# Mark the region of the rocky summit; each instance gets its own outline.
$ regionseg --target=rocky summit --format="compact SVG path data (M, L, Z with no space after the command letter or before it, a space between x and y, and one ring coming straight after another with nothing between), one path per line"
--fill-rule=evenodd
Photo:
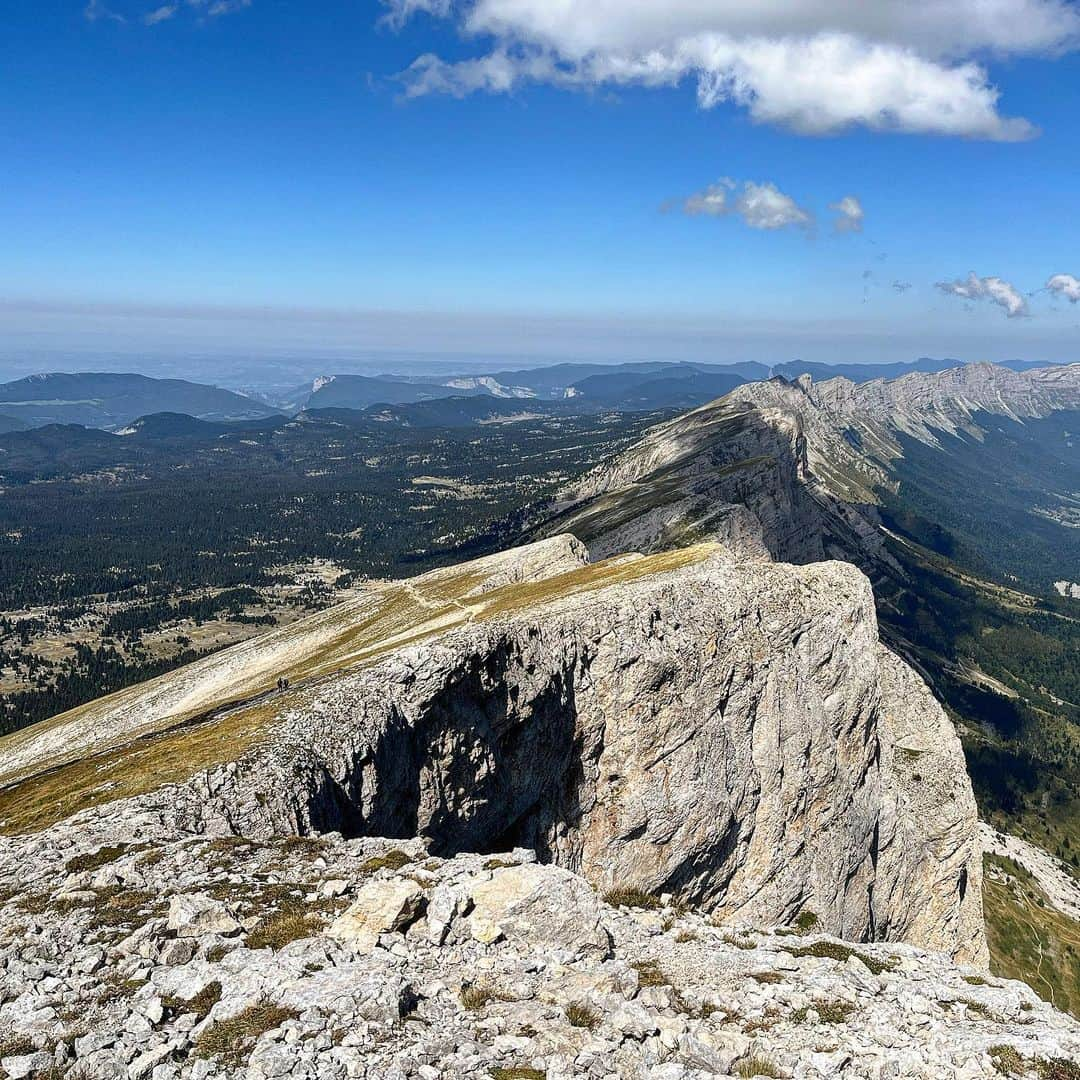
M86 850L80 825L64 825L4 851L2 872L20 891L3 906L0 1067L11 1078L60 1075L142 1080L193 1077L405 1079L582 1077L678 1080L735 1076L988 1078L1004 1075L1065 1076L1080 1053L1080 1025L1042 1002L1026 987L902 943L846 943L820 933L809 910L789 928L748 925L627 888L598 895L582 877L518 849L495 855L432 856L423 842L325 836L251 841L234 836L169 838L172 828L147 816L132 825L126 842Z
M374 583L354 600L4 739L0 770L1 1069L13 1080L36 1075L166 1080L176 1077L558 1077L923 1076L1063 1075L1080 1053L1080 1026L1020 985L989 977L982 909L982 847L972 791L954 728L919 676L880 642L869 581L853 564L827 561L800 566L737 557L719 542L592 562L578 539L565 535L402 582Z

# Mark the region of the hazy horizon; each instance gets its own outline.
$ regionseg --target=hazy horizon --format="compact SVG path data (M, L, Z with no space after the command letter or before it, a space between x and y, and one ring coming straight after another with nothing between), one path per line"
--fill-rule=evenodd
M727 364L753 361L770 367L787 362L884 364L912 362L922 357L951 358L967 362L1029 360L1066 363L1077 359L1074 349L1029 323L1024 334L1003 335L991 328L976 338L922 326L885 335L865 319L782 326L750 320L694 319L637 315L599 317L492 313L482 317L469 313L145 306L47 305L0 304L0 382L49 371L133 371L157 377L185 378L229 386L289 387L314 376L347 373L411 375L509 370L563 363L696 362Z

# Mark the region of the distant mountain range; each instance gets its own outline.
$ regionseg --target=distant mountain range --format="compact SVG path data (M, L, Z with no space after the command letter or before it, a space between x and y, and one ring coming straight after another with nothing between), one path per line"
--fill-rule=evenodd
M586 414L608 410L641 411L694 408L727 394L740 385L780 376L790 381L807 373L818 381L840 376L858 384L917 372L933 373L961 366L960 360L923 358L906 364L861 364L829 365L796 361L771 367L753 362L722 365L673 362L650 362L617 364L567 363L522 370L501 370L482 375L408 376L347 374L320 377L282 397L258 398L199 383L118 373L41 374L0 385L0 433L55 424L76 424L113 431L123 429L139 418L162 413L183 414L210 422L238 422L329 410L382 410L384 421L426 427L490 422L519 415ZM1016 361L1001 365L1017 372L1043 366L1037 362Z
M114 431L148 413L175 412L209 420L234 421L268 417L280 411L265 404L225 389L175 379L155 379L136 374L110 373L56 373L36 375L0 385L0 431L57 424L77 424Z

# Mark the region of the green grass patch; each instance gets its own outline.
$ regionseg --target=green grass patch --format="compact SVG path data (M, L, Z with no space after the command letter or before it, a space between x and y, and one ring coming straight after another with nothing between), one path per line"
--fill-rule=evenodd
M892 962L878 960L855 949L835 941L819 941L806 946L786 946L784 950L796 957L805 957L809 956L830 959L843 963L853 956L859 960L873 973L877 975L893 970L895 966Z
M624 907L648 910L660 908L660 900L654 895L635 887L620 887L607 891L603 897L604 901L613 907Z
M297 1016L295 1012L263 999L233 1017L214 1023L201 1034L195 1046L197 1057L212 1058L227 1066L235 1068L241 1066L246 1060L259 1037Z

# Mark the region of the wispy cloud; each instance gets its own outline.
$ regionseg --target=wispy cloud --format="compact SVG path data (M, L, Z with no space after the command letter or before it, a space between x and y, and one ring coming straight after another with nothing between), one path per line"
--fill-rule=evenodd
M693 80L702 109L728 103L747 110L753 119L805 134L822 134L860 125L868 129L1015 141L1037 134L1030 122L1001 114L998 93L982 63L985 56L1053 57L1080 45L1080 8L1069 0L883 0L862 4L831 0L794 4L755 4L745 0L558 0L383 0L387 21L400 28L418 11L454 19L466 41L492 41L490 50L462 61L447 61L430 53L419 58L404 74L407 94L509 92L529 83L545 82L568 88L630 85L660 89Z
M88 21L95 22L104 20L122 23L127 21L124 16L111 10L102 0L89 0L84 10L84 16Z
M177 13L178 8L178 4L165 4L149 12L143 16L141 21L148 26L152 26L170 19Z
M723 217L736 216L751 228L770 231L793 227L808 228L813 225L813 215L771 182L744 181L740 187L738 182L729 178L723 178L718 182L691 196L682 203L682 211L689 216Z
M865 215L864 209L859 199L853 195L846 195L836 202L829 204L829 209L835 212L834 227L835 231L843 233L858 232L862 231Z
M418 14L423 13L436 17L446 18L451 14L451 6L452 0L380 0L387 9L380 21L393 28L399 30L412 18Z
M980 277L971 271L966 279L959 279L949 282L938 282L936 287L946 294L972 301L986 299L1004 309L1009 318L1026 317L1029 313L1026 301L1013 284L997 276Z
M170 21L185 9L201 20L213 19L240 11L251 7L253 0L173 0L129 16L114 10L103 0L89 0L84 10L84 16L88 21L95 22L106 20L124 24L133 22L149 27Z

